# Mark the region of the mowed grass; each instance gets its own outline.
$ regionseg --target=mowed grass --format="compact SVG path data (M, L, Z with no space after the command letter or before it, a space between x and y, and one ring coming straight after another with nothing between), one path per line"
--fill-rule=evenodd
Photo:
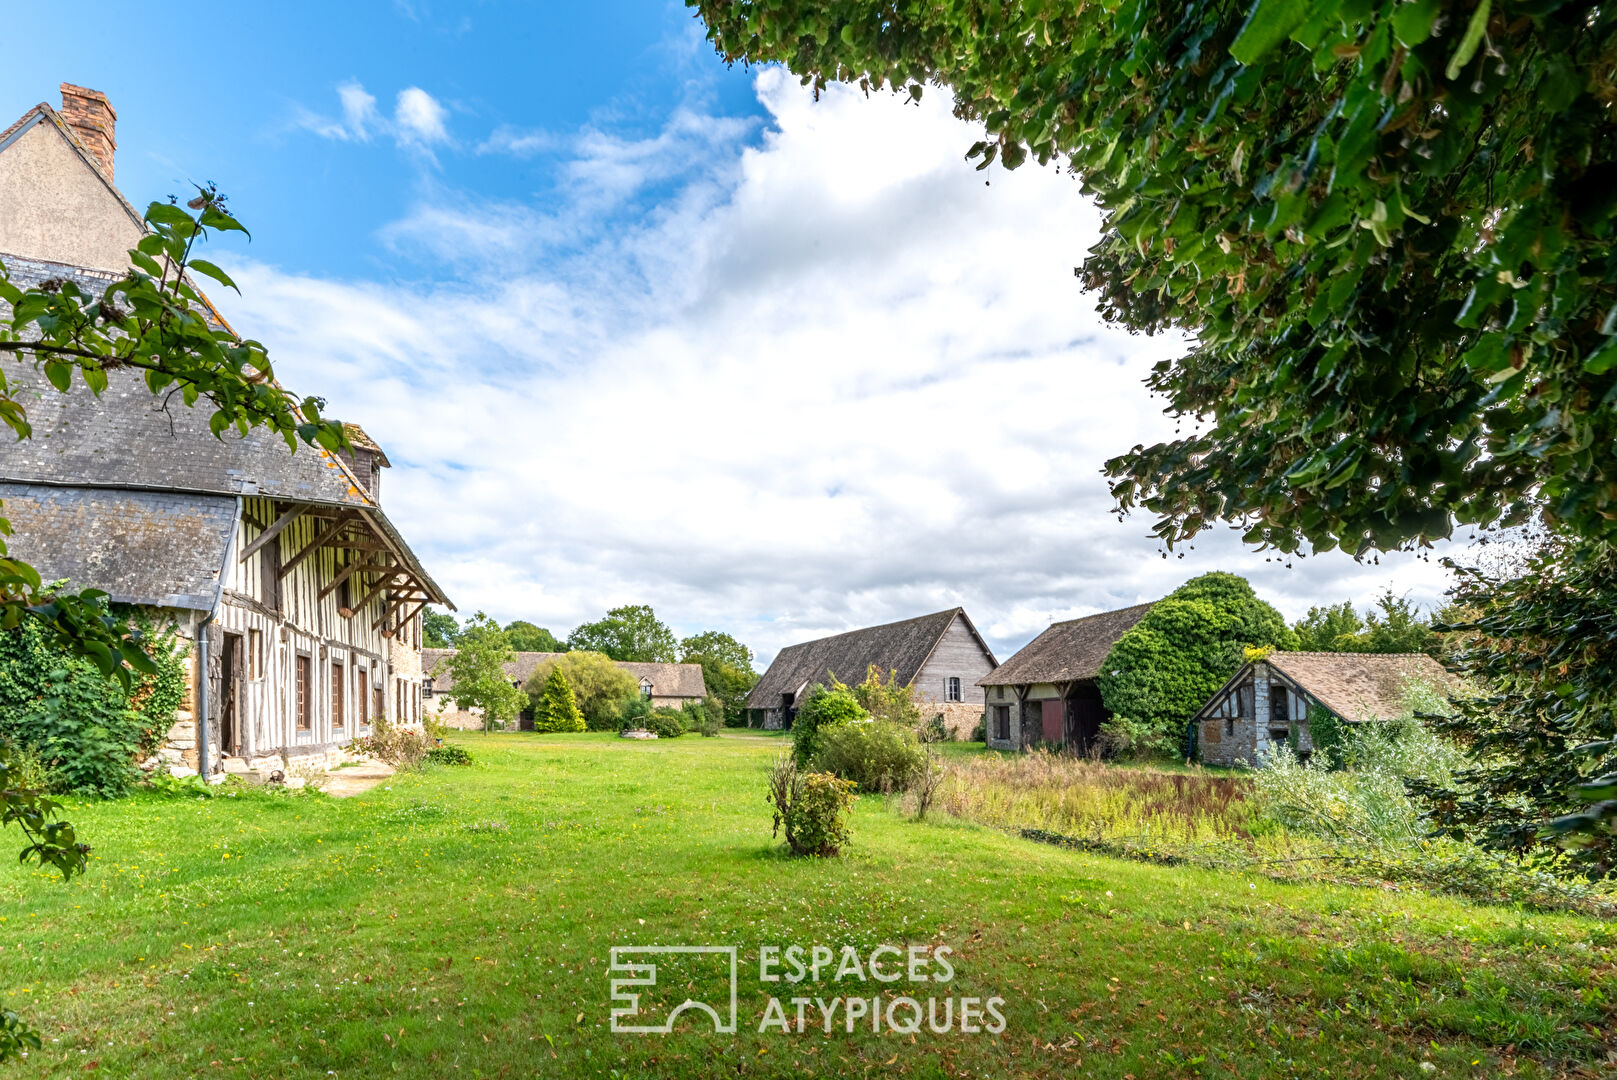
M880 798L860 801L848 854L832 861L789 859L770 837L763 778L783 741L746 734L640 743L608 736L457 736L478 764L405 776L352 800L256 795L75 805L70 816L97 852L88 875L68 885L25 869L0 870L0 1006L24 1013L52 1041L8 1070L19 1076L420 1077L1009 1076L1549 1076L1593 1073L1617 1050L1613 926L1580 917L1527 914L1415 893L1306 884L1118 861L1038 844L942 815L918 825ZM706 1017L687 1013L672 1036L610 1032L609 948L644 944L735 945L740 948L739 1031L719 1036ZM865 1017L850 1035L838 1010L829 1035L811 1003L805 1032L758 1031L769 994L790 997L1003 997L1004 1034L872 1032ZM760 945L949 946L956 975L947 985L835 981L828 967L813 986L758 981ZM643 1005L664 1008L689 994L724 1003L728 984L712 967L671 961Z

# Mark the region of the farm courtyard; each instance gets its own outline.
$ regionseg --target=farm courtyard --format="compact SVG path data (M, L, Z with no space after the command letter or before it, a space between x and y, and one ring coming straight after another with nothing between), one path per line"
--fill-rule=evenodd
M122 802L74 802L66 814L96 851L89 872L72 882L18 867L0 876L0 949L6 975L2 1008L20 1011L47 1036L44 1048L13 1064L15 1076L217 1077L844 1076L1595 1076L1613 1060L1615 926L1592 918L1480 905L1406 890L1276 882L1262 876L1124 861L1044 845L935 812L922 824L879 796L860 799L851 845L840 859L792 859L770 835L764 778L784 741L755 732L642 743L593 734L458 736L477 763L402 775L354 799L240 789L205 799L143 793ZM611 1031L610 948L654 944L738 946L738 1022L735 1034L715 1034L708 1016L687 1011L669 1036ZM818 983L759 982L760 946L855 946L862 966L877 946L948 946L954 975L946 985L886 984L820 970ZM899 1033L807 1006L801 1032L790 999L905 995L1003 1000L1004 1030ZM727 983L719 969L672 965L682 984L647 993L642 1008L653 1012L664 991L723 1002ZM759 1030L772 994L781 998L788 1022Z

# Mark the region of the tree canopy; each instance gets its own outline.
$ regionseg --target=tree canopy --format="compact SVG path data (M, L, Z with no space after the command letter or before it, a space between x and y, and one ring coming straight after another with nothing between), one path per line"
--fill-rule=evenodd
M729 634L718 631L708 631L682 639L680 643L680 662L699 664L703 670L704 679L708 692L722 704L724 722L735 724L744 719L746 698L760 677L754 668L752 651Z
M539 665L530 678L526 688L537 709L551 671L562 671L572 691L589 730L617 730L618 716L624 702L639 695L639 688L635 679L604 654L585 650L575 650Z
M513 620L504 627L504 632L513 649L520 652L558 652L565 651L565 646L549 630L524 620Z
M1134 448L1106 464L1120 508L1148 507L1166 544L1188 539L1218 519L1241 524L1247 540L1284 549L1389 549L1449 535L1452 523L1522 519L1541 495L1550 514L1586 535L1617 537L1617 136L1611 68L1617 7L1586 2L1496 3L1491 0L1251 0L1132 0L1123 4L983 3L978 0L687 0L707 23L709 39L727 61L779 61L816 86L834 79L921 95L927 81L950 87L957 115L984 124L988 136L966 152L982 164L1067 161L1104 212L1103 235L1077 274L1110 318L1144 333L1180 327L1192 335L1185 355L1156 366L1148 382L1192 428L1170 442Z
M646 605L630 605L611 609L602 620L582 624L575 628L567 639L567 649L600 652L614 660L634 662L676 662L677 643L673 632L657 618L652 608Z
M1195 577L1153 606L1140 621L1118 640L1103 661L1098 683L1106 707L1117 716L1150 725L1161 746L1176 746L1185 722L1241 667L1244 649L1268 647L1295 648L1296 638L1276 609L1258 597L1244 578L1221 571Z
M453 682L447 695L459 708L467 710L475 708L482 710L485 732L504 726L517 716L527 697L512 681L504 668L516 658L498 623L480 610L462 626L456 649L443 662Z
M1433 627L1431 618L1420 610L1406 597L1395 596L1390 590L1381 595L1374 606L1361 615L1350 600L1337 605L1311 608L1306 616L1293 625L1298 648L1307 651L1361 653L1424 653L1436 657L1443 655L1443 636Z
M459 623L453 615L447 612L440 612L429 609L423 612L423 624L422 643L424 648L443 649L454 648L460 635Z

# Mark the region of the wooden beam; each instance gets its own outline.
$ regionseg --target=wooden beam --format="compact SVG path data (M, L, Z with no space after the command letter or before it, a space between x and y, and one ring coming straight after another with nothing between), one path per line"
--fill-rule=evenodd
M429 598L423 598L409 614L400 619L397 625L402 626L406 625L422 611L429 601Z
M282 532L287 527L304 513L306 508L302 506L295 506L283 514L257 537L254 541L244 548L239 558L239 562L244 562Z
M367 565L361 562L357 562L349 564L338 572L334 579L317 594L317 601L322 600L341 585L349 577L358 571L366 569Z
M382 617L373 624L372 630L380 628L387 622L391 614L417 598L417 593L403 595L397 600L385 605Z
M282 579L287 576L330 540L335 538L336 534L346 526L350 519L346 517L340 517L327 523L323 529L313 537L306 547L281 567L279 575Z
M370 591L358 602L354 606L352 610L356 612L361 611L369 604L372 599L386 588L393 579L404 573L403 568L388 568L388 571L381 576Z

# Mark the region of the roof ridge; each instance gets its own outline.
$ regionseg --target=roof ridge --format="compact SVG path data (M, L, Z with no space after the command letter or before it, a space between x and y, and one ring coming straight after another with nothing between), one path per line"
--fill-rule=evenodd
M1153 606L1160 601L1154 600L1136 604L1121 608L1117 608L1068 619L1051 622L1047 628L1075 623L1110 615L1119 614Z
M885 623L856 628L797 643L783 648L782 653L787 650L864 632L890 628L963 612L963 606L957 605L949 609Z

